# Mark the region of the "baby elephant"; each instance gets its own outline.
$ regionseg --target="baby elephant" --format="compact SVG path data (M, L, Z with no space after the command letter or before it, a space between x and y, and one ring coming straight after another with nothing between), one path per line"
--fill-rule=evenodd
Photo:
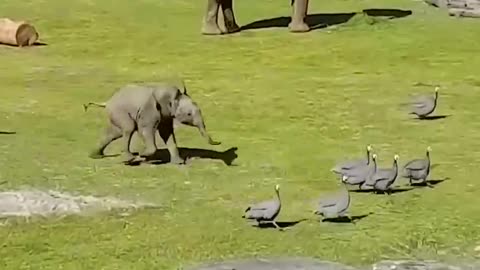
M189 96L185 87L182 94L179 88L173 85L164 83L152 83L148 84L130 84L121 88L105 103L99 103L91 102L84 105L85 112L91 104L93 105L106 108L109 124L102 139L99 144L89 155L92 158L100 158L104 157L104 149L112 142L123 137L123 150L125 157L125 162L130 162L136 159L130 150L131 138L136 130L145 144L145 150L139 155L144 156L153 155L157 150L155 142L155 134L158 129L160 136L166 144L171 157L170 162L176 164L180 164L184 162L180 157L174 133L173 119L185 125L194 126L198 128L202 136L206 138L211 145L217 145L221 142L216 142L211 139L207 132L200 108Z

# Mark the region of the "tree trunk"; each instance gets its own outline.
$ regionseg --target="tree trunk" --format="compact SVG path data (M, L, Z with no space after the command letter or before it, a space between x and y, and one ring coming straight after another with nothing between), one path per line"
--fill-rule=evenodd
M0 18L0 43L16 46L22 47L23 46L31 46L37 41L39 36L36 30L33 26L29 24L24 21L14 21L7 18Z

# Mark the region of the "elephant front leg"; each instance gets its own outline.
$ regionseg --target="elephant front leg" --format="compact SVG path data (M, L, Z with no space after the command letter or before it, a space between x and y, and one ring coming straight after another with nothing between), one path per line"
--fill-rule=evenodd
M166 145L170 155L170 163L175 164L184 164L184 161L180 156L176 141L174 134L173 125L173 121L168 121L168 123L162 123L159 127L159 132L160 136Z
M219 27L223 34L224 33L231 33L238 32L240 29L236 22L234 13L233 8L233 0L222 0L220 6L221 7L218 12L218 23Z
M291 21L288 26L291 32L306 32L310 30L308 25L305 22L306 15L307 15L309 0L293 0L292 3L292 12Z
M217 22L218 18L218 14L220 7L220 0L207 0L207 8L206 13L203 19L202 32L202 34L209 35L218 35L222 33L220 28L219 27Z
M144 142L145 147L143 152L139 154L142 157L146 157L151 156L155 154L157 149L156 147L155 140L155 135L156 127L152 126L148 126L146 127L142 127L139 131Z

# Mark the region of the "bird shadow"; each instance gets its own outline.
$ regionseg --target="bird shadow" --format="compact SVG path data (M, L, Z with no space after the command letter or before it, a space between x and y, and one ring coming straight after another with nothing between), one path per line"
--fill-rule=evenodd
M38 42L38 41L34 43L30 46L24 46L21 48L29 47L33 47L46 46L49 44L42 42ZM1 45L9 47L21 47L17 45L8 44L4 43L0 43Z
M351 223L353 224L358 221L369 216L369 215L373 214L372 212L367 214L362 215L344 216L340 217L328 218L324 218L321 220L322 222L335 223Z
M437 185L451 178L447 177L443 179L436 179L428 180L424 182L415 183L414 181L411 185L411 186L416 187L428 187L433 188Z
M299 219L301 220L291 221L277 221L276 224L282 229L292 227L304 221L309 220L307 219ZM266 223L261 223L256 226L257 227L261 229L274 228L276 228L274 224L269 222L264 222Z
M380 194L384 194L387 192L377 191L373 189L353 189L355 190L350 190L350 192L361 193L367 193ZM396 188L394 189L390 189L389 192L391 194L401 193L413 190L415 188Z
M389 19L400 18L408 16L412 14L412 10L388 9L377 9L374 8L370 9L365 9L361 12L339 13L330 13L310 14L305 17L305 22L311 30L319 29L334 25L342 24L347 22L357 14L363 14L374 17L386 17ZM287 27L291 20L291 16L283 16L255 21L240 27L240 31L255 29L259 29L279 27Z
M453 115L436 115L434 116L427 116L419 118L413 118L420 121L430 121L435 120L444 119Z
M190 148L178 147L180 157L186 161L193 158L208 159L219 160L223 161L227 166L232 166L233 161L239 156L236 152L238 149L238 147L232 147L225 151L221 152L213 150L205 149L194 148ZM143 162L150 164L156 165L160 165L165 164L170 162L170 155L167 149L158 149L152 156L146 157L142 160L135 160L131 162L127 163L127 165L134 166L140 165Z
M0 135L9 135L16 134L16 132L12 131L0 131Z

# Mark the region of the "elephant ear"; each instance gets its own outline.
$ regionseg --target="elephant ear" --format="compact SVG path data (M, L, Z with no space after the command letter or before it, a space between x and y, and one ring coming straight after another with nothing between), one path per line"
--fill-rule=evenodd
M178 88L174 95L173 99L171 100L169 104L170 105L170 109L175 115L175 111L177 110L179 103L180 98L181 100L182 94L181 92Z

